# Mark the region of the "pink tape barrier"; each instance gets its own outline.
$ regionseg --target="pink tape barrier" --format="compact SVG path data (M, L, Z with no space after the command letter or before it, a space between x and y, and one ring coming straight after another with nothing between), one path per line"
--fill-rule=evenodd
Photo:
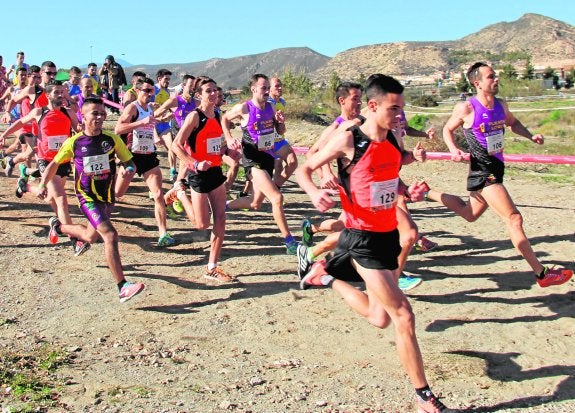
M562 164L575 165L575 156L547 155L521 154L505 154L503 159L507 162L514 163L531 163L554 164ZM426 155L428 160L451 160L451 154L446 152L427 152ZM305 154L309 151L309 147L297 147L293 147L295 153L300 155ZM469 161L469 154L466 154L465 159Z
M105 105L111 106L121 110L125 109L124 108L123 106L117 103L104 98L102 99Z

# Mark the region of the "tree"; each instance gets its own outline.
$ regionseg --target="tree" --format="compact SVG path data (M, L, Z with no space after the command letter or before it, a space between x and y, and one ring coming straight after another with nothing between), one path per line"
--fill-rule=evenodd
M504 65L499 75L501 78L508 79L516 79L518 76L518 74L514 67L510 64L505 64L507 65Z
M544 69L543 74L543 78L546 79L553 79L556 75L555 71L552 67L548 66L548 67Z
M529 57L526 61L525 67L522 73L522 78L526 80L531 80L535 78L535 69L531 62L532 61Z
M471 86L468 81L465 74L462 72L460 78L456 84L456 90L459 92L463 93L467 93L471 88Z
M565 89L569 89L573 87L575 82L575 68L572 68L565 76L565 83L564 85Z

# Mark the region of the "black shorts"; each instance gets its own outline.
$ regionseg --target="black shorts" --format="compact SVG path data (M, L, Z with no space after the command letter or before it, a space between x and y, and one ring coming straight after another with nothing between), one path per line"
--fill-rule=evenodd
M469 174L467 180L467 191L478 191L482 189L487 186L497 183L503 183L503 178L504 174L503 171L499 172L489 173L476 171Z
M160 163L156 152L149 154L133 154L132 160L136 166L136 171L139 176L143 176L143 174L157 167Z
M58 165L58 168L55 174L63 178L69 177L72 173L71 164L68 162L65 163L61 164ZM37 165L39 170L42 175L44 175L45 170L48 165L50 162L46 160L42 159L38 159L37 161Z
M31 133L27 132L24 132L19 135L18 139L21 144L26 144L26 138L31 139L35 138L35 135Z
M225 182L227 178L223 173L222 168L219 166L210 168L206 171L190 172L187 177L188 184L195 192L200 193L208 193L212 191L220 186Z
M478 191L487 186L497 183L503 183L503 180L505 168L505 164L497 158L491 157L484 159L470 158L470 168L467 180L467 191Z
M401 247L399 241L399 233L397 229L389 232L374 232L345 228L340 235L336 249L326 262L326 271L335 278L345 281L350 281L355 282L363 280L350 261L353 259L364 268L371 269L388 270L392 271L398 268L398 257L401 251Z
M264 151L258 151L256 144L248 143L242 140L242 147L243 157L242 162L243 166L247 174L253 168L261 169L266 171L270 177L273 177L274 166L275 162L274 160L274 156Z

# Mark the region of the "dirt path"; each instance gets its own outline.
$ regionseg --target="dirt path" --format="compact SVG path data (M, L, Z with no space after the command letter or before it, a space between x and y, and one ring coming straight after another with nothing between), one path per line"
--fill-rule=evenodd
M230 212L222 265L242 281L233 285L213 285L202 277L207 255L207 232L192 230L186 220L170 220L169 225L179 244L165 251L153 247L157 238L151 202L140 180L117 208L113 219L121 236L121 254L128 278L146 283L147 289L132 301L120 305L99 243L81 257L73 258L69 247L48 245L46 235L49 209L35 200L19 201L13 194L16 178L0 177L0 254L2 295L0 301L0 324L0 349L29 350L47 343L74 353L74 362L57 371L67 384L61 388L61 405L49 411L105 412L413 412L412 390L396 358L393 329L377 330L352 312L332 290L298 290L295 257L287 256L267 204L261 212ZM407 270L422 275L426 281L409 296L417 317L417 331L430 382L448 405L473 411L506 412L575 412L575 322L575 283L541 290L507 238L506 229L490 210L477 223L469 224L436 205L423 203L413 206L413 213L422 231L442 246L435 252L411 255ZM573 266L575 222L574 205L565 202L573 189L521 178L507 180L508 187L523 214L527 232L543 262ZM430 162L406 169L406 176L426 176L431 185L464 195L465 167L446 163ZM321 218L293 183L286 190L288 222L298 236L301 217ZM8 399L0 397L0 407L9 407ZM77 207L71 208L75 218L80 220Z

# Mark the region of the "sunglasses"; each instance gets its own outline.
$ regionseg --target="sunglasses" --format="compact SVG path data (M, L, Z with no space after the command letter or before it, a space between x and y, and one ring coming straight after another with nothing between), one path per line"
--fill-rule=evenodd
M57 73L58 72L50 71L44 71L44 73L51 76L55 76Z
M150 93L154 91L154 89L152 88L147 88L143 89L145 88L139 90L143 91L141 92Z

